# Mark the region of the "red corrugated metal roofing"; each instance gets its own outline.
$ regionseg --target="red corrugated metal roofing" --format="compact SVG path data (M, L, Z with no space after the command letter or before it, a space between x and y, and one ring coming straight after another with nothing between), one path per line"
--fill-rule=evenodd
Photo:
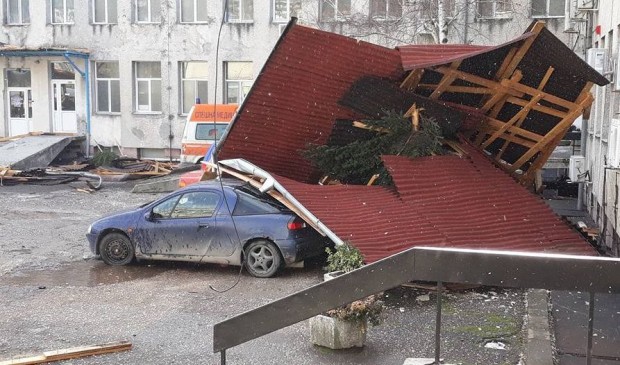
M491 161L469 145L463 145L464 149L469 153L469 157L449 156L435 156L412 159L395 156L383 156L384 163L391 173L397 190L376 186L322 186L302 184L285 178L279 178L280 182L307 208L342 239L347 240L360 249L369 263L414 246L427 246L582 254L595 255L595 251L579 234L560 219L539 197L532 194L506 174L494 166Z
M485 46L457 44L425 45L407 45L398 47L400 54L404 70L410 70L444 64L471 57L518 42L532 35L529 31L521 36L506 43L495 46Z
M220 151L219 158L244 158L273 173L302 181L308 181L314 170L308 162L300 156L299 151L305 149L307 143L324 144L330 136L335 119L354 119L363 117L338 104L341 97L358 78L371 75L393 79L400 77L403 72L397 51L335 34L292 24L277 45L242 106Z

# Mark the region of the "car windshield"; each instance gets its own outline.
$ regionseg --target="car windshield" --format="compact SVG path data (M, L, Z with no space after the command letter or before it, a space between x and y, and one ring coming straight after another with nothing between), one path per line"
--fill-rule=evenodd
M219 140L224 133L229 123L199 123L196 128L195 136L196 140Z

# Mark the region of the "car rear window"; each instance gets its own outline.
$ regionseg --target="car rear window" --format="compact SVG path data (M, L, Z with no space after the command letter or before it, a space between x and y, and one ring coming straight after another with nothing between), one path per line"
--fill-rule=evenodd
M238 201L232 214L237 216L244 215L271 214L290 211L286 207L274 199L267 195L263 195L259 192L249 187L239 187L235 189L238 196Z

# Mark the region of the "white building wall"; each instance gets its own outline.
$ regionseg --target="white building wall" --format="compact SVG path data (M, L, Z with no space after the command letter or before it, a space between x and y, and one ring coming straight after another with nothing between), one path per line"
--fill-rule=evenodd
M618 176L619 169L609 165L610 152L609 147L610 124L612 119L620 117L620 94L612 84L604 87L595 86L593 90L595 100L588 124L587 133L586 162L591 181L585 184L584 194L586 207L599 225L604 248L609 252L617 256L620 254L618 247L618 187L620 183ZM616 80L620 77L613 66L618 59L620 31L620 3L616 0L598 0L598 10L582 12L584 18L588 19L592 36L590 47L608 49L608 54L606 70L608 78Z

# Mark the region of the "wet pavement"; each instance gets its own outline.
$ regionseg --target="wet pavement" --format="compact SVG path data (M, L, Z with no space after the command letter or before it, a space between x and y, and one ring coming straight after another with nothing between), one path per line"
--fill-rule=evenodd
M589 293L575 292L551 292L552 311L554 322L555 334L559 365L577 365L586 364L586 357L588 325L588 313ZM592 351L593 365L620 365L620 311L620 295L610 294L595 294L593 326L594 330Z

